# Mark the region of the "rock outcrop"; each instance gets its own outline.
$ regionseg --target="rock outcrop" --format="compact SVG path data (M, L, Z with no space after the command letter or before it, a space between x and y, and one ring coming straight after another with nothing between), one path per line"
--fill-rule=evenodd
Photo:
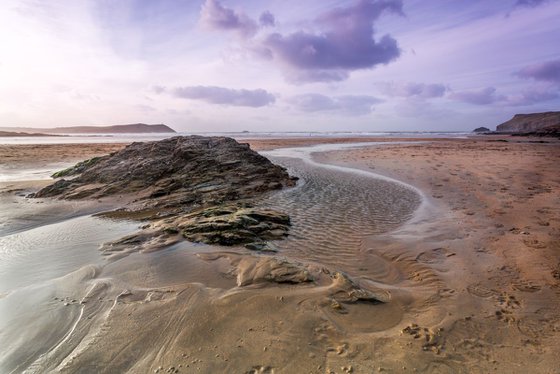
M37 192L34 197L60 197L66 199L98 198L107 196L135 194L137 200L145 200L145 204L152 206L174 206L211 203L249 198L263 192L280 189L285 186L293 186L295 182L282 167L272 164L269 160L250 149L247 144L241 144L231 138L190 136L191 137L175 137L156 142L134 143L115 153L81 162L72 167L55 173L53 177L61 179Z
M179 222L177 230L189 241L223 245L233 245L244 244L247 248L258 250L263 249L265 245L264 240L278 240L287 235L290 223L290 216L271 210L246 207L227 206L207 209L187 216Z
M480 133L491 132L491 130L485 127L479 127L475 129L472 131L475 133Z
M295 185L296 178L290 177L284 168L272 163L266 158L251 150L247 144L241 144L231 138L191 136L171 138L156 142L134 143L119 151L109 155L90 159L53 174L57 181L35 193L32 197L56 197L64 199L117 199L121 207L114 211L102 214L114 218L139 219L152 221L142 233L133 235L106 247L111 253L127 246L135 246L139 250L148 250L150 246L167 245L184 238L191 241L223 245L243 245L251 249L264 249L267 240L281 239L287 234L290 222L287 215L270 210L253 208L250 200L267 192Z
M539 132L543 130L555 127L560 127L560 112L545 112L543 113L521 114L516 114L512 119L497 126L496 132L519 133Z

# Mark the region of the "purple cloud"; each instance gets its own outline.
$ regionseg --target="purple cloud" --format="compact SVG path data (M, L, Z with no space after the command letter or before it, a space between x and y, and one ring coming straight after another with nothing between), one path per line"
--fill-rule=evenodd
M527 66L514 74L522 78L531 79L555 83L560 83L560 59L544 62L535 64Z
M505 103L506 105L515 106L526 106L548 101L558 98L559 96L558 94L550 91L544 90L529 90L516 95L510 95L506 97Z
M268 11L266 11L262 13L259 19L259 22L261 26L266 27L271 27L275 26L275 19L274 15L270 12Z
M319 94L307 94L295 96L289 99L289 102L293 105L298 109L302 111L309 112L313 112L329 110L337 109L335 101L331 98L327 96Z
M331 71L325 70L309 70L305 71L288 71L284 74L287 81L296 85L300 84L316 82L337 82L342 81L348 79L349 75L348 71L340 70L335 70Z
M271 104L275 102L275 96L262 89L251 90L243 89L239 90L213 86L188 86L175 88L172 92L174 97L196 100L201 100L213 104L229 105L234 106L257 107L262 107Z
M502 95L497 94L495 87L488 87L478 90L455 92L448 96L452 99L470 104L479 105L500 104L506 106L527 106L551 100L560 97L557 93L546 90L535 89L524 91L518 94Z
M309 112L337 111L349 115L363 115L371 113L373 105L382 101L372 96L362 95L348 95L335 97L331 97L315 93L301 95L295 96L288 99L288 102L300 111Z
M257 23L246 15L225 7L217 0L206 0L202 6L201 13L201 23L205 26L212 30L231 31L236 32L240 37L247 38L254 36L258 29Z
M548 2L550 0L517 0L514 6L515 7L528 7L533 8L541 5Z
M402 14L402 2L398 0L375 1L371 0L359 0L355 5L343 8L337 8L322 15L315 21L315 25L320 28L323 32L298 31L288 35L274 33L267 36L261 45L267 50L266 54L282 64L289 72L288 76L298 76L300 81L336 81L348 76L349 71L371 68L380 64L386 64L400 57L400 50L395 39L388 35L384 35L376 41L374 37L374 22L386 11Z
M453 93L449 96L451 99L471 104L480 105L486 105L494 103L498 101L503 100L503 96L496 95L496 89L493 87L488 87L481 89L477 90L463 91Z
M428 84L411 82L401 83L390 82L382 84L382 89L385 94L396 97L408 97L425 98L423 99L442 97L446 93L447 89L443 84Z

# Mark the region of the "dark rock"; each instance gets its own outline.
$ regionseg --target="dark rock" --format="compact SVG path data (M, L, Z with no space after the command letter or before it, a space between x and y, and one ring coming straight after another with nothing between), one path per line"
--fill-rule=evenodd
M289 176L285 169L272 163L266 158L251 150L247 144L241 144L231 138L190 136L171 138L156 142L134 143L115 153L81 162L70 168L55 173L52 177L63 177L72 179L61 179L37 192L33 197L57 197L65 199L95 199L118 195L119 209L101 214L109 218L147 220L153 221L143 231L109 244L102 249L107 253L129 251L133 246L137 250L148 250L174 243L182 237L190 241L230 246L243 245L254 250L266 248L266 240L279 240L287 235L290 223L289 216L267 209L256 209L251 206L250 200L267 192L294 185L296 179Z
M290 222L289 216L272 210L234 207L220 207L206 210L182 217L179 226L182 230L182 235L189 241L223 245L229 246L243 244L250 249L263 249L264 245L263 240L280 240L288 234Z
M56 172L52 176L52 178L58 178L71 176L79 174L86 170L88 168L94 165L101 160L101 157L95 157L90 159L80 162L73 166L69 168Z
M526 132L519 132L513 133L510 135L515 136L520 136L543 137L551 137L560 138L560 123L559 125L547 127L546 128L534 131ZM541 143L545 143L547 141L536 141Z
M480 133L491 132L491 130L485 127L479 127L475 129L472 131L475 133Z
M134 143L113 154L81 162L71 168L55 173L54 177L75 177L69 181L60 181L37 192L34 197L50 197L55 196L68 199L77 198L75 194L79 191L79 198L96 198L118 194L136 193L140 199L150 199L147 203L151 205L177 205L184 201L192 201L194 196L198 196L195 200L229 201L250 197L260 193L294 185L294 179L289 176L284 168L273 164L266 158L251 150L247 144L241 144L230 138L190 136L191 137L175 137L156 142ZM96 188L83 188L89 185Z

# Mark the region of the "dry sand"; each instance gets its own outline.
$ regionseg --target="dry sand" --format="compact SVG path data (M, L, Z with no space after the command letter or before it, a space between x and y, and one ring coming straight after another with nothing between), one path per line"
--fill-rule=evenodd
M410 183L424 191L429 205L414 221L394 232L366 239L364 258L371 254L392 265L384 272L377 267L375 281L361 281L368 294L335 268L283 259L281 252L276 256L260 256L244 251L210 248L134 255L108 265L103 269L85 268L65 278L51 296L77 301L58 310L76 321L71 334L34 364L35 371L92 372L321 373L421 372L432 373L558 373L560 322L560 150L559 144L507 143L484 139L436 140L420 144L387 145L316 155L316 160L369 170ZM88 158L123 145L80 145L24 146L0 146L0 162L10 159L42 160L47 164L71 157ZM256 150L333 141L290 139L285 141L260 139L250 142ZM3 196L15 192L4 183ZM295 284L276 283L288 279ZM16 190L30 188L18 184Z

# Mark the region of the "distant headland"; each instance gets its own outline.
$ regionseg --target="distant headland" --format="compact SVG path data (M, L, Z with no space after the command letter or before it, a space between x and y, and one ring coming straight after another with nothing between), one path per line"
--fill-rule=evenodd
M44 128L20 127L0 127L0 132L4 131L14 133L30 133L35 134L39 133L44 134L125 134L134 134L139 133L143 134L148 133L176 133L176 131L163 124L148 124L139 123L135 124L116 125L108 126L80 126L66 127ZM17 136L26 136L24 134Z
M560 137L560 111L551 112L547 112L523 114L516 114L509 120L496 126L496 130L493 131L485 127L480 127L473 130L473 133L481 134L494 135L499 134L503 135L522 136L555 137Z
M511 119L497 126L496 132L503 133L526 133L545 134L550 132L554 132L558 133L560 129L560 112L549 112L525 114L517 114Z
M19 132L7 131L0 131L0 137L28 137L47 136L53 136L52 134L38 133Z

